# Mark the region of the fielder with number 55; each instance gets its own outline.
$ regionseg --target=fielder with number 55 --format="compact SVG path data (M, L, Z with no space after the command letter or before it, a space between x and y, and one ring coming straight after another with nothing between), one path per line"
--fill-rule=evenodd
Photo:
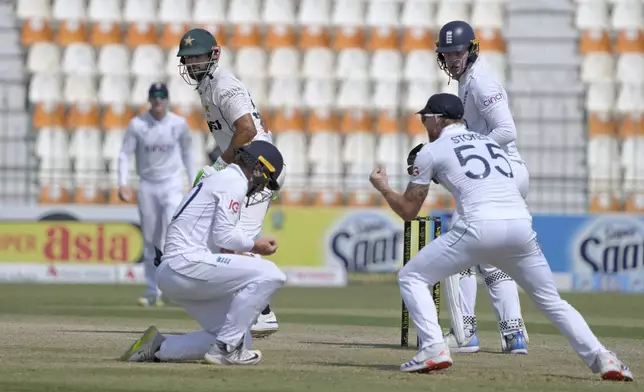
M225 168L232 162L234 150L254 140L261 140L272 143L272 134L265 129L264 122L247 89L240 80L227 70L218 67L221 49L213 35L205 29L195 28L185 33L181 40L177 55L180 59L180 74L187 83L196 87L204 109L208 125L217 145L223 152L212 166L206 166L198 173L194 182L195 186L201 179ZM274 195L271 190L267 189L250 196L241 208L240 227L253 239L260 234L270 202ZM257 321L251 330L253 336L266 336L278 331L278 323L275 315L268 305L259 316ZM282 172L278 180L281 186L285 180Z

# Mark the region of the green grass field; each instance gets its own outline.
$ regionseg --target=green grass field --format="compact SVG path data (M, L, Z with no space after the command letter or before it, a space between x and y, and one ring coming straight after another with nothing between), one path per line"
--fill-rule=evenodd
M437 374L404 374L398 371L399 364L414 356L415 348L403 349L399 348L400 298L395 284L354 285L341 289L303 288L285 288L276 295L273 302L281 327L278 333L266 339L255 341L255 346L264 352L264 361L253 368L218 367L200 363L165 364L161 363L130 364L115 360L149 324L154 324L165 333L184 333L198 327L180 308L169 306L159 309L143 309L134 305L142 287L124 286L0 285L0 391L63 391L68 392L93 391L180 391L185 392L208 391L308 391L312 392L333 391L371 392L388 391L643 391L642 383L616 384L602 382L585 367L558 333L524 296L522 303L530 337L530 354L526 356L499 355L500 345L495 322L486 294L481 290L478 306L480 337L484 352L466 355L454 355L455 363L451 369ZM612 294L576 294L565 296L586 318L600 339L630 365L636 378L644 371L644 297Z

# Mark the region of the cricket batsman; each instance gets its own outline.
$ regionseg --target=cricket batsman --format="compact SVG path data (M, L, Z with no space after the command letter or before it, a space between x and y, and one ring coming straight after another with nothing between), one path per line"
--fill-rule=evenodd
M518 151L515 143L517 132L509 107L507 94L504 88L486 68L479 57L479 44L472 27L464 21L453 21L444 25L440 30L436 48L438 65L450 77L458 82L458 94L464 106L464 119L469 130L487 136L501 147L508 158L512 171L512 179L516 184L522 197L526 199L529 186L529 176L527 168ZM484 280L499 323L502 352L516 354L527 354L528 338L521 312L517 286L510 276L493 265L480 264L476 267ZM476 327L475 307L477 290L477 281L473 269L468 269L446 280L445 290L452 321L452 330L446 337L453 352L478 352L480 348ZM461 166L466 167L468 162L478 162L479 158L464 149L458 156ZM451 223L456 222L460 219L461 211L457 209L454 213Z
M284 167L282 155L275 146L265 141L257 140L237 149L232 162L223 169L201 180L182 200L170 223L164 249L158 267L159 286L169 300L185 309L201 326L201 330L179 335L163 335L153 325L122 355L121 360L132 362L147 362L204 361L218 365L255 365L262 359L262 352L251 348L252 341L249 329L274 293L284 285L287 277L273 262L254 255L272 255L279 245L273 238L252 238L239 226L240 208L248 197L265 189L279 190L277 179Z
M157 288L156 269L154 265L155 247L162 250L166 229L172 216L183 196L183 183L182 162L190 179L196 175L192 153L192 141L186 120L182 117L168 110L169 94L166 84L154 82L149 89L149 110L144 114L134 117L130 122L124 136L123 143L118 159L118 187L119 198L123 201L131 201L132 191L128 186L129 166L133 153L135 157L136 172L140 179L137 199L144 245L143 254L143 262L147 287L145 293L138 301L141 306L162 306L161 292Z
M577 354L593 373L598 373L603 380L620 381L633 381L632 371L616 355L601 344L579 312L559 296L548 262L542 252L532 225L532 218L515 180L511 159L494 137L468 131L463 120L464 108L460 98L451 94L437 94L430 97L425 107L418 113L427 131L430 143L425 144L415 157L409 183L403 194L391 190L385 169L376 167L370 177L371 183L383 196L392 210L404 220L415 219L426 198L433 178L454 196L459 214L451 229L420 250L397 274L401 295L417 328L421 344L416 355L399 368L404 372L426 372L449 368L453 363L449 345L444 341L432 297L427 287L480 263L500 267L519 283L536 306L563 334Z
M196 87L201 99L210 131L222 153L212 166L206 166L196 175L195 186L202 177L210 175L227 167L232 161L236 149L254 140L261 140L272 143L272 134L265 129L264 122L247 89L241 81L228 71L219 67L221 49L215 38L209 31L199 28L195 28L185 33L181 40L177 55L180 59L180 74L187 83ZM240 226L252 238L257 237L260 233L273 193L269 188L254 194L241 207ZM254 336L267 336L279 330L276 317L268 305L261 313L251 331ZM281 186L284 180L284 175L282 171L279 180Z

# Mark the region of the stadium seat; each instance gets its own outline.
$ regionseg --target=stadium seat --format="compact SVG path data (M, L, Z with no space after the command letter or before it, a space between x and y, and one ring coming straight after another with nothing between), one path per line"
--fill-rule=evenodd
M19 19L24 20L33 19L48 20L51 16L51 4L50 0L17 0L16 11L16 15Z
M130 53L126 45L119 44L111 44L103 46L99 49L98 60L98 70L100 74L107 75L130 75Z
M86 26L84 23L77 20L64 20L59 24L58 28L57 33L54 40L58 45L65 46L76 43L83 43L87 42L87 35L88 37Z
M337 97L336 107L340 109L363 108L369 107L370 101L370 90L368 81L360 79L346 79L341 82L340 90Z
M50 42L53 38L53 33L50 25L45 20L33 18L26 21L22 24L21 35L21 45L27 46L39 42Z
M387 49L393 50L399 48L398 37L398 33L397 29L400 23L398 10L399 6L398 2L387 0L379 0L367 2L366 25L370 27L369 41L367 46L371 51Z
M285 77L298 78L300 73L299 71L300 55L297 49L293 47L286 47L273 50L270 54L268 66L268 76L273 77Z
M32 117L32 121L33 125L36 129L48 127L63 127L65 114L63 105L59 103L49 102L43 102L35 105Z
M621 31L622 30L640 30L644 25L644 2L636 0L634 1L617 1L613 6L610 20L610 24L613 30Z
M348 48L340 51L337 57L337 64L335 73L335 77L339 79L356 79L363 80L368 79L369 56L365 50L360 48Z
M622 160L621 164L624 169L623 187L626 198L625 209L630 212L642 212L644 209L642 202L642 197L644 194L644 158L644 138L641 134L624 140L623 147Z
M312 48L305 51L304 54L302 69L302 76L306 78L319 79L333 79L335 54L333 50L325 47L320 47L318 48Z
M503 8L504 4L502 2L494 1L475 1L472 5L472 13L471 24L474 29L491 29L500 30L503 26Z
M62 101L62 83L60 75L47 73L37 73L32 76L30 80L28 99L32 103L42 103L46 102L53 103L57 103Z
M50 42L38 42L29 47L27 55L27 68L29 72L36 73L55 73L59 71L61 58L60 50L58 46Z
M305 133L297 131L289 131L287 130L279 133L275 139L275 144L282 153L286 167L287 167L288 185L280 194L281 203L287 205L300 205L306 203L309 173L308 172L307 142Z
M185 33L188 29L188 25L181 23L168 23L163 26L160 41L159 39L158 43L161 47L166 50L176 47Z
M95 79L89 75L71 75L66 77L63 89L63 97L65 102L73 104L82 103L97 103L96 84Z
M342 111L340 122L340 133L345 134L356 132L363 132L372 131L373 129L372 119L370 107L368 108L351 107Z
M615 109L620 114L639 115L644 113L644 85L637 83L622 83L619 88Z
M62 69L66 74L87 75L94 75L97 71L94 48L90 44L84 43L74 43L65 47L62 63Z
M506 73L506 57L505 53L488 51L480 53L479 57L481 58L482 63L484 63L487 70L503 85L505 85Z
M192 22L200 25L209 24L219 24L227 22L227 15L226 8L227 0L195 0L192 9Z
M276 135L283 132L303 132L304 128L304 121L302 111L291 107L287 107L285 108L277 109L274 114L269 129Z
M588 169L590 182L589 186L593 192L598 191L604 192L619 189L620 169L620 159L619 145L617 139L613 135L597 136L588 139Z
M437 92L436 83L432 81L419 81L407 83L406 94L402 105L405 110L416 112L424 107L429 97Z
M616 70L615 74L618 81L623 83L644 84L644 52L640 53L633 52L629 53L623 53L618 56Z
M125 129L134 115L131 109L123 103L115 103L108 105L104 109L100 121L100 127L105 130L121 129Z
M243 82L246 87L250 93L254 103L259 107L267 107L267 82L265 78L260 78L251 76L243 78Z
M380 135L376 148L376 163L385 167L390 180L390 184L393 189L402 189L406 184L407 176L405 160L409 151L409 138L405 133L396 132Z
M375 84L371 102L374 108L378 110L395 110L399 105L399 100L400 96L399 89L399 83L396 81L377 81Z
M471 20L470 15L468 11L468 4L464 2L458 1L450 1L442 0L438 2L435 23L436 28L438 29L445 24L451 21L458 20L462 20L466 21Z
M243 79L245 77L263 78L266 76L267 62L267 54L261 47L244 47L237 50L235 58L235 73Z
M436 56L435 52L427 50L413 50L406 54L403 72L403 79L408 82L415 81L435 81L436 79L437 69Z
M66 120L65 125L67 128L92 127L99 127L99 112L98 107L90 102L82 102L70 106Z
M300 48L307 49L319 47L326 48L329 46L329 38L330 34L328 29L331 19L331 0L301 0L298 14L295 21L301 26L299 45Z
M228 11L228 16L227 21L234 25L232 42L232 46L238 48L250 46L260 46L260 32L258 27L261 21L260 12L260 4L259 0L230 0Z
M375 204L375 199L376 191L365 182L375 165L375 161L376 139L374 134L370 132L356 132L347 135L342 150L342 160L347 168L343 183L345 188L349 192L347 203L352 206L370 206Z
M364 33L362 27L364 23L364 2L360 0L335 0L330 23L336 28L333 43L334 49L339 50L350 48L364 48Z
M431 33L435 26L434 8L435 4L424 0L407 0L402 4L401 22L404 27L402 50L408 52L415 50L432 50L434 46L434 42Z
M292 0L267 0L263 2L262 13L261 18L264 23L268 25L268 30L266 34L265 45L268 48L278 48L291 46L295 45L295 34L293 26L295 22L295 2Z
M192 21L190 9L192 3L188 0L160 0L158 17L158 21L165 23L187 23Z
M158 0L124 0L124 12L123 17L124 21L131 24L134 23L149 23L156 22L158 19L157 13L158 7L157 7Z
M588 83L609 83L613 81L615 77L615 63L613 55L607 52L594 52L586 54L582 59L581 70L581 81Z
M301 103L300 84L298 79L287 77L283 78L277 78L272 80L269 92L268 101L268 108L290 107L288 108L299 107Z
M138 46L147 45L156 45L158 40L157 36L156 25L152 22L134 22L129 25L127 30L126 37L125 41L129 47L134 48Z
M339 134L331 132L318 132L312 134L308 150L308 156L311 169L311 175L309 179L308 187L314 191L313 199L313 203L317 205L338 205L341 201L340 197L341 193L339 190L342 184L343 165L341 160L337 158L337 154L342 151L341 138Z
M69 147L69 156L74 162L74 181L77 188L77 193L78 202L86 203L101 202L103 201L96 189L90 189L96 187L102 182L105 172L105 165L102 153L102 135L99 129L88 127L82 127L74 130L71 134L71 139Z
M193 86L188 85L178 73L168 78L168 86L170 99L173 104L200 107L201 105L201 101L198 93Z
M54 0L53 3L52 15L52 19L60 21L65 20L69 20L80 21L85 20L87 15L86 2L85 0Z
M131 83L129 75L104 75L99 82L98 95L98 102L103 105L120 104L124 104L129 101Z
M615 43L614 48L615 53L627 53L631 52L644 53L644 29L638 30L623 30L619 32L618 37Z
M612 112L616 99L615 86L611 83L591 83L588 88L586 100L586 109L592 112L596 112L607 113Z
M70 163L68 155L68 148L69 144L68 133L62 128L52 127L50 128L42 128L37 132L35 149L36 155L39 160L38 180L41 188L40 202L44 204L64 203L69 201L70 193Z
M89 0L88 11L87 15L89 20L92 22L121 22L123 18L121 4L121 0Z
M581 30L596 30L603 31L609 29L609 12L608 3L604 0L594 0L590 1L583 1L577 2L576 6L575 25Z
M589 29L581 32L580 44L579 47L580 53L585 54L593 53L598 52L612 52L611 40L607 31Z
M369 73L371 78L377 81L399 81L402 77L402 58L401 53L397 50L376 50L373 54L370 63L370 68Z
M132 61L130 70L133 76L147 76L160 78L160 77L164 76L165 62L165 55L162 49L157 45L152 44L150 45L142 45L135 48L132 54Z
M505 43L503 38L501 34L501 30L493 28L477 28L475 31L476 36L479 41L479 45L481 53L490 52L497 53L501 53L505 52Z
M98 47L109 45L121 44L123 40L122 37L122 31L120 22L104 21L93 23L90 34L89 41L93 46Z
M199 133L203 134L202 128L204 127L205 120L203 110L202 108L194 105L186 104L176 104L176 100L172 98L173 106L172 104L171 110L175 113L185 118L188 126L189 130L194 133ZM174 97L172 90L170 91L171 97Z
M309 108L329 108L333 106L335 102L335 86L333 82L327 80L315 78L317 79L307 79L304 84L303 95L303 104Z

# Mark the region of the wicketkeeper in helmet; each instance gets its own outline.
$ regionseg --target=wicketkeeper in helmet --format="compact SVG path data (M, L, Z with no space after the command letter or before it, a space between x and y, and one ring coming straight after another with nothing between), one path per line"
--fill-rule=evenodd
M523 198L527 197L529 178L527 167L519 154L515 143L517 132L509 107L507 94L504 88L486 68L479 55L479 43L471 26L463 21L451 21L440 29L436 50L438 65L450 78L458 81L458 94L464 105L464 117L470 131L485 134L498 143L504 150L509 158L513 177ZM504 272L491 265L479 265L477 268L485 282L498 319L501 337L502 351L506 353L527 354L528 337L522 317L516 283ZM476 317L474 312L477 292L477 281L472 269L447 279L446 296L449 303L453 329L446 338L452 352L476 352L480 350L476 327ZM460 218L455 210L451 224Z
M233 161L234 150L253 140L262 140L272 143L272 134L265 128L265 124L247 89L241 81L230 72L219 67L221 49L215 38L209 31L199 28L195 28L185 33L182 37L177 55L180 59L180 74L187 83L196 87L201 99L210 131L222 153L213 165L204 167L198 174L194 184L198 183L200 179L224 168ZM252 238L259 235L271 200L275 196L273 192L267 189L265 191L252 195L241 209L240 225ZM262 336L269 335L277 331L278 325L275 315L268 305L251 330L254 336ZM281 186L284 180L283 170L279 180Z

